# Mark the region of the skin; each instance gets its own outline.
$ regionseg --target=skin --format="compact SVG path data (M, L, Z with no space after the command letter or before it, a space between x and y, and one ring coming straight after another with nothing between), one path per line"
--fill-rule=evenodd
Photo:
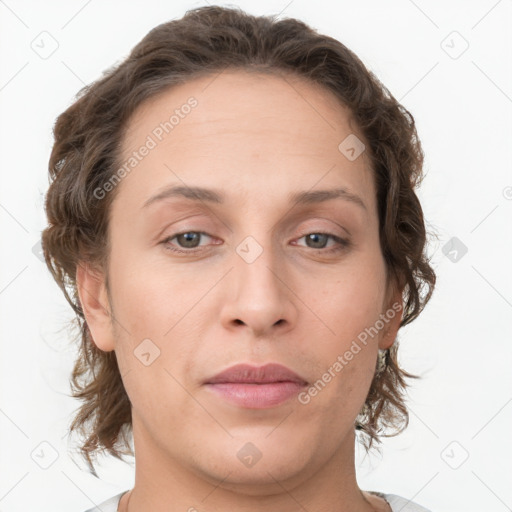
M145 101L131 117L122 150L126 157L139 148L153 130L192 95L199 103L119 184L110 214L108 276L84 262L77 271L79 294L95 344L103 351L115 351L131 405L137 465L134 490L122 498L119 510L125 510L128 497L130 512L149 510L156 512L241 510L250 512L314 510L320 512L365 512L390 509L385 501L360 490L356 482L354 455L354 422L364 403L374 374L378 348L389 348L395 339L402 314L396 314L306 406L294 398L282 405L262 410L238 408L213 395L202 384L204 380L237 363L281 362L314 384L365 329L371 326L396 302L402 304L401 293L389 285L379 242L376 191L367 153L350 162L337 147L351 133L365 141L350 117L350 112L328 91L303 79L238 71L224 72L220 75L197 78ZM144 202L168 185L203 186L224 192L224 204L174 197L143 208ZM361 197L365 208L341 198L310 205L289 203L289 193L342 187ZM133 354L139 343L148 338L160 349L160 355L147 367ZM246 237L251 235L264 251L250 264L235 251ZM253 467L245 467L236 454L249 441L263 454ZM194 244L175 233L199 232L194 255L172 253L166 246L186 250ZM350 246L327 252L338 245L331 237L307 241L311 233L326 233L350 240Z

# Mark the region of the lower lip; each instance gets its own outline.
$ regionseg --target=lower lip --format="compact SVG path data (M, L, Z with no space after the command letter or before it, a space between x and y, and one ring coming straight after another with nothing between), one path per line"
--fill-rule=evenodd
M263 384L231 383L208 384L205 386L229 402L241 407L257 409L261 409L273 407L281 404L298 394L305 384L289 381L284 382L275 382Z

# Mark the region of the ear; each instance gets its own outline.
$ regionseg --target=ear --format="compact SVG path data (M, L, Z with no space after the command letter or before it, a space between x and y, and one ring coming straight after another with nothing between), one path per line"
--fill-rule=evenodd
M390 295L385 305L382 318L386 325L379 340L379 349L385 350L392 346L396 338L399 329L403 314L403 299L402 288L398 289L395 286L394 291Z
M100 349L107 352L114 350L115 346L112 328L112 316L108 299L104 275L98 271L91 268L90 264L84 263L79 263L76 275L77 290L87 325L90 331L94 344Z

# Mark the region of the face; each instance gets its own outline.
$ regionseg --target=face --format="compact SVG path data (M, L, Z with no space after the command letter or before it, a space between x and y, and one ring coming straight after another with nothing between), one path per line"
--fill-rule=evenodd
M115 350L132 409L137 458L149 453L160 463L182 467L213 482L229 477L226 484L252 485L299 479L320 469L334 456L349 453L356 418L363 405L374 374L378 349L392 345L401 315L387 313L400 296L388 294L386 270L379 243L376 192L367 152L358 154L363 137L350 119L350 112L327 90L298 79L235 71L193 80L159 95L142 105L130 119L123 146L123 163L137 152L137 162L121 180L110 212L108 282L110 297L106 296L105 281L80 270L81 299L86 303L86 317L96 344L103 350ZM204 383L239 362L257 366L275 362L292 370L309 385L278 385L254 392L239 384L228 389ZM177 109L172 128L164 124ZM104 307L95 307L89 298L95 296Z

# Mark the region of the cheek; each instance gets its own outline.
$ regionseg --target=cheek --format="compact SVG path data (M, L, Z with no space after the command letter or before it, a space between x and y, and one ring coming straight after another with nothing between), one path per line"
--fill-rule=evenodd
M347 342L354 338L377 321L382 310L385 290L385 273L384 266L378 261L373 261L369 265L361 261L357 266L341 273L341 277L324 282L322 286L318 287L316 292L312 289L306 292L308 297L316 297L314 304L319 317L330 327L331 333L338 339Z
M371 256L371 261L366 261L363 254L356 264L338 278L323 282L315 291L312 286L307 295L314 303L313 309L328 329L322 328L321 342L315 345L314 356L322 368L318 377L330 389L326 392L322 391L323 397L320 401L343 403L350 408L350 404L356 405L363 402L374 374L376 346L379 338L371 328L379 320L384 296L385 272L384 263ZM311 325L305 329L311 330L311 336L315 336ZM317 387L322 388L322 383Z
M116 319L124 325L127 331L148 337L161 338L182 317L189 299L193 300L196 293L188 286L188 292L184 293L188 283L177 270L170 268L159 269L147 262L143 255L132 251L127 253L122 257L112 255L110 263L110 281Z
M172 268L167 268L165 272L132 256L131 258L111 258L110 282L113 292L112 297L115 321L113 322L116 333L116 352L122 360L123 370L143 371L142 382L147 378L152 379L151 371L136 358L139 353L149 352L151 358L157 356L151 366L176 372L178 368L185 367L202 337L202 325L198 320L199 303L211 286L208 282L191 284L191 276Z

